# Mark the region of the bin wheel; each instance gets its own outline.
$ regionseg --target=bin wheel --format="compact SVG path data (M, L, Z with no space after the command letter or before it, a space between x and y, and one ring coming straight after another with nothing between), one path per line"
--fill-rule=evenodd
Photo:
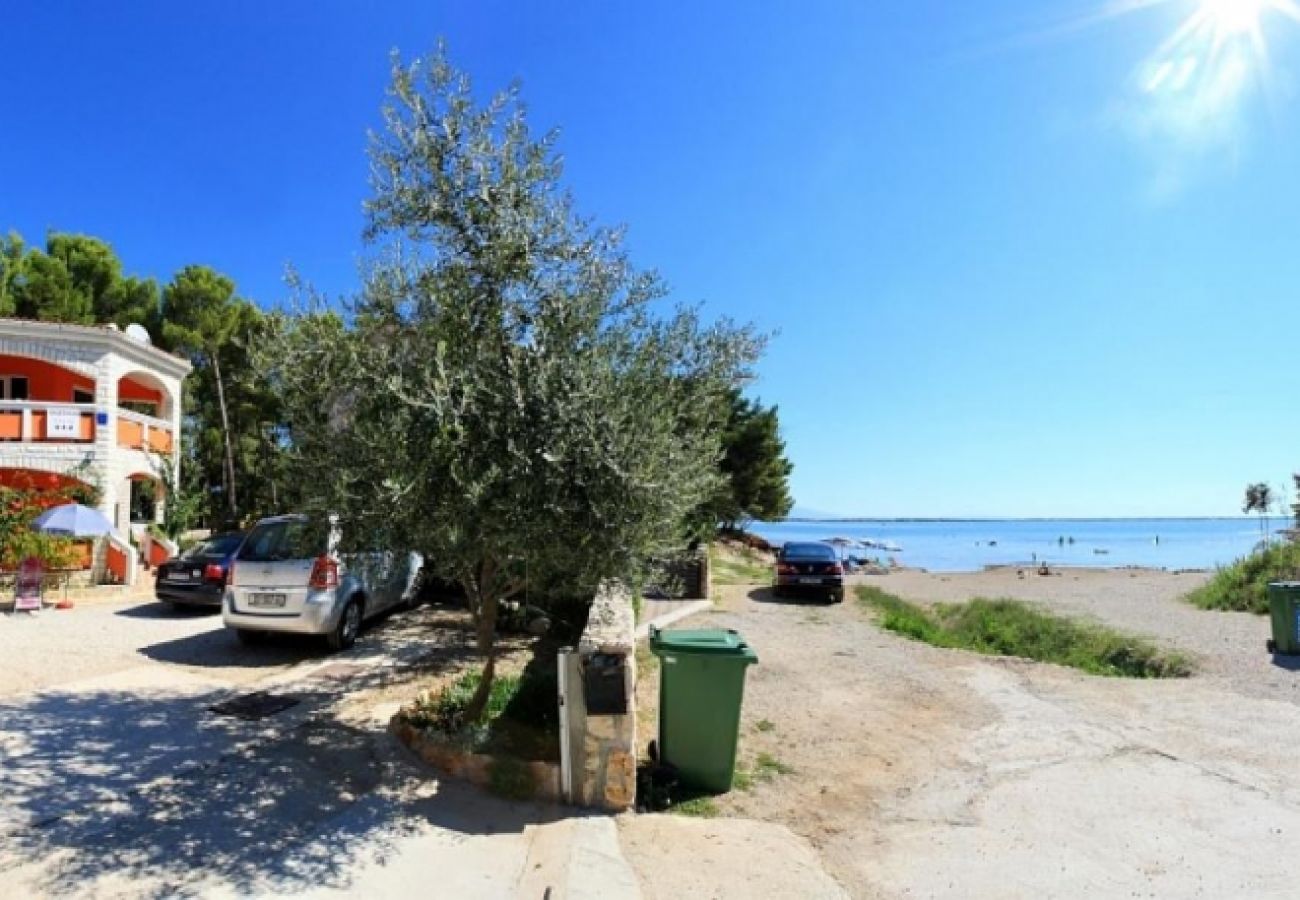
M650 740L648 747L648 755L650 760L657 763L659 760L659 748L656 740Z
M1270 638L1266 642L1266 647L1267 651L1271 654L1276 654L1277 648L1275 640Z

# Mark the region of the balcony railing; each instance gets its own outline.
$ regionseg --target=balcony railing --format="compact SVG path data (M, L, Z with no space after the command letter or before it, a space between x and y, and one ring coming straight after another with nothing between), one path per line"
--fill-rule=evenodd
M0 401L0 442L59 443L89 443L95 439L95 408L93 404L53 403L22 401Z
M126 410L118 409L117 443L120 448L138 449L156 453L170 453L174 448L174 439L171 424L164 420Z

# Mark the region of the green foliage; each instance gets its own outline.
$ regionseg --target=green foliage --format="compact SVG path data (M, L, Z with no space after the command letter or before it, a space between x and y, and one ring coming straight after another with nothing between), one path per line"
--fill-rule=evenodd
M719 815L720 811L715 800L710 796L701 795L687 798L673 804L668 807L669 812L679 815L700 818L713 818Z
M710 571L713 582L720 585L746 585L771 583L773 576L773 568L771 563L749 548L740 551L741 555L737 557L723 553L715 545L710 548Z
M345 532L389 547L420 550L437 575L463 585L490 673L498 605L536 581L594 585L609 577L634 579L641 568L683 544L688 515L719 483L720 398L744 380L762 342L748 330L723 322L706 326L692 309L661 315L662 286L655 274L634 270L618 232L597 228L576 214L564 189L553 137L533 138L515 88L477 105L467 79L440 54L426 63L394 67L384 132L373 140L374 197L367 203L369 239L385 242L345 323L324 313L287 319L270 352L270 374L280 389L292 443L291 482L311 511L337 510L345 519ZM486 700L487 676L473 705Z
M66 487L50 490L30 485L0 486L0 568L13 569L30 556L37 558L48 568L64 568L70 566L76 557L75 543L69 538L47 534L33 530L30 525L40 514L51 507L73 502L92 504L98 503L98 492L93 486L70 484Z
M437 695L418 705L416 724L444 732L454 732L467 724L465 714L482 681L482 673L470 672L459 677ZM501 676L493 679L483 717L484 724L500 716L506 708L519 685L519 679L515 676Z
M756 758L752 768L745 767L737 768L733 781L733 788L742 791L747 791L759 784L773 781L776 777L794 774L795 769L768 752L761 752Z
M499 676L492 680L485 712L480 719L474 720L467 716L473 700L482 683L482 673L472 672L460 676L441 692L418 702L409 718L418 727L431 729L466 742L473 750L524 759L559 760L559 722L555 659L553 654L534 659L522 675Z
M1194 605L1204 609L1254 612L1258 614L1267 614L1269 610L1267 586L1272 581L1293 580L1300 576L1300 544L1287 542L1266 545L1247 556L1217 570L1211 580L1187 595L1187 600Z
M697 515L707 531L721 527L733 530L754 519L774 520L786 517L793 503L789 490L789 479L793 466L785 455L785 446L780 436L777 407L765 408L759 401L746 399L738 389L733 389L726 398L728 413L723 440L723 453L719 465L725 479L709 501L702 506Z
M1164 651L1148 641L1101 626L1058 617L1027 604L1009 599L975 599L959 604L939 604L929 609L906 601L874 587L864 586L857 588L858 598L877 612L882 626L901 635L941 647L963 649L991 655L1015 656L1069 666L1100 676L1152 678L1185 677L1193 671L1190 662L1180 654Z
M510 756L494 756L488 768L489 782L489 790L494 794L505 799L515 801L526 801L534 798L537 787L531 769L523 762Z
M767 719L761 719L755 726L756 730L764 733L774 731L776 727L774 723Z

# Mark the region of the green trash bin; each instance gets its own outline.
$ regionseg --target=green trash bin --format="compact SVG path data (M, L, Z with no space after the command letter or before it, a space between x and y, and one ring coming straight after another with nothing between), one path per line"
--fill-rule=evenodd
M661 660L659 728L659 760L674 767L683 786L721 794L731 789L734 775L738 733L746 669L758 661L757 656L736 631L718 629L662 631L651 630L650 649Z
M1283 655L1300 655L1300 581L1285 581L1268 584L1268 591L1272 628L1272 637L1267 643L1268 652Z

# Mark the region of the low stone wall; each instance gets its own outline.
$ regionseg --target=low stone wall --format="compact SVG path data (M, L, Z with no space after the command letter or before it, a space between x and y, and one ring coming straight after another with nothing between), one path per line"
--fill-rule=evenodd
M707 548L702 547L693 553L665 562L661 567L665 576L660 587L674 599L708 599L710 583L709 560Z
M506 766L528 774L532 787L527 791L528 799L558 802L561 798L559 765L540 761L528 761L475 753L412 724L403 711L390 719L389 730L396 738L429 765L451 776L461 778L481 787L491 789L494 785L494 767Z
M590 610L588 621L575 653L562 654L560 664L569 666L567 682L572 686L567 701L568 744L571 761L573 803L616 812L634 807L636 796L636 712L635 619L630 592L622 584L608 583L600 588Z

